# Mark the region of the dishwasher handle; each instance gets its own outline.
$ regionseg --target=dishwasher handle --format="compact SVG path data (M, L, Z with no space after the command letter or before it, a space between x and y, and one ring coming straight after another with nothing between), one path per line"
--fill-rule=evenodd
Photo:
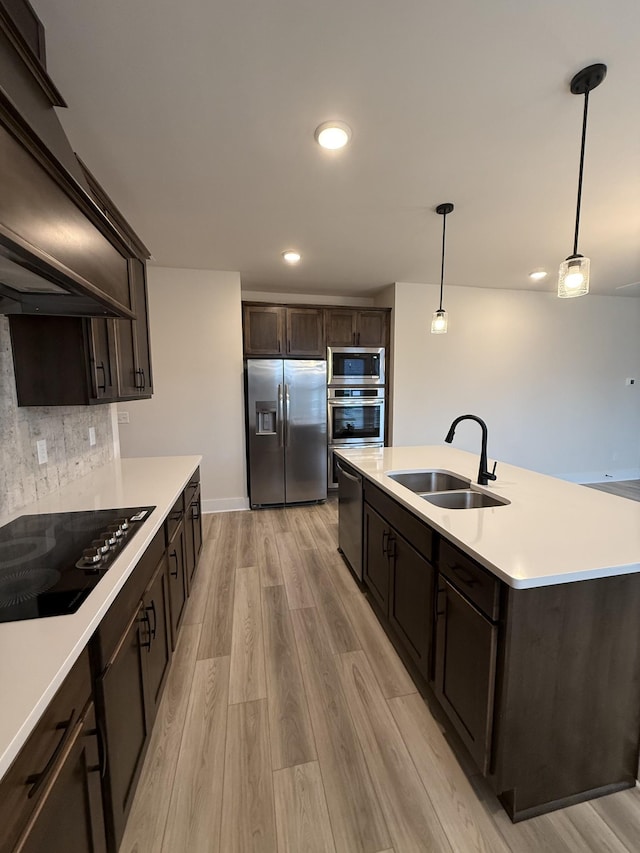
M336 461L336 465L339 471L348 479L354 482L361 483L363 479L359 476L356 476L349 473L341 466L339 461Z

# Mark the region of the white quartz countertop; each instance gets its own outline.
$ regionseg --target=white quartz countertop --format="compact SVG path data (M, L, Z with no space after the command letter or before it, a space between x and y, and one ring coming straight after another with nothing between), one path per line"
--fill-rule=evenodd
M640 503L500 462L496 470L497 480L484 487L476 484L480 456L446 446L367 448L339 451L339 454L361 473L513 588L529 588L640 572ZM471 480L472 488L507 499L511 503L502 506L452 510L438 507L388 477L387 473L423 469L446 470Z
M69 615L0 624L0 778L4 775L85 646L201 461L200 455L179 457L137 458L117 460L77 480L50 496L24 507L2 522L27 514L154 505L155 509L126 546L77 612Z

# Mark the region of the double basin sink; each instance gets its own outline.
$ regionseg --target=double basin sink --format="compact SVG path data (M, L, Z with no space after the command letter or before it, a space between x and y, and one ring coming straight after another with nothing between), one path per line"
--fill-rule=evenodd
M387 472L387 476L391 479L414 492L424 499L437 506L448 509L463 509L504 506L510 503L508 500L483 492L472 489L470 481L451 472L440 470L421 470L406 472Z

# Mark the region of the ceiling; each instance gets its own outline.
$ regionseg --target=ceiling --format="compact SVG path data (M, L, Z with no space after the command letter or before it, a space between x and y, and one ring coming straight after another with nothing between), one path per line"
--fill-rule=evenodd
M635 0L541 0L527 4L504 0L398 0L391 2L361 0L115 0L82 4L74 0L31 0L46 27L49 72L70 105L59 113L74 147L137 230L158 265L240 271L245 289L366 296L394 281L439 282L442 219L433 210L439 202L453 201L456 209L447 219L447 284L554 291L558 265L572 250L583 98L571 95L567 86L575 71L595 61L607 62L608 78L590 97L580 248L591 260L592 293L638 294L639 287L619 288L640 281L640 50L640 4ZM349 147L340 152L324 152L314 141L315 126L330 118L347 122L354 132ZM298 267L286 267L280 254L291 247L304 255ZM532 284L527 273L541 266L551 273L542 284Z

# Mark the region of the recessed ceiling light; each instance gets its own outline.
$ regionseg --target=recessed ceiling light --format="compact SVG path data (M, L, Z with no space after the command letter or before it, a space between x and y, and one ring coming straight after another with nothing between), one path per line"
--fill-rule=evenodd
M288 250L282 253L283 260L289 264L297 264L301 259L301 255L297 252L292 250Z
M537 281L544 279L547 275L547 272L543 270L537 270L530 273L529 276L532 280Z
M350 141L351 135L351 130L347 124L339 121L327 121L317 127L314 135L316 140L321 147L332 150L338 149L344 147Z

